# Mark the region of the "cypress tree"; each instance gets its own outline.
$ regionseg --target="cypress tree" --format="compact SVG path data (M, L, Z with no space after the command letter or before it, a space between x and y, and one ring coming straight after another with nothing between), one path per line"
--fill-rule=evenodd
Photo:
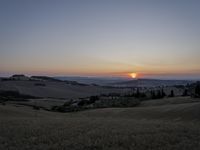
M162 89L161 92L162 98L166 96L165 91L164 93L164 89Z
M198 97L200 97L200 82L197 82L197 84L195 88L195 95Z
M158 90L156 98L161 98L162 97L161 92L162 91Z
M183 96L188 96L188 91L189 90L185 89L182 95Z
M170 97L174 97L174 91L172 89L171 92L169 96Z
M155 91L151 91L151 98L154 99L156 98Z
M140 96L140 92L138 87L136 93L135 97L139 98Z

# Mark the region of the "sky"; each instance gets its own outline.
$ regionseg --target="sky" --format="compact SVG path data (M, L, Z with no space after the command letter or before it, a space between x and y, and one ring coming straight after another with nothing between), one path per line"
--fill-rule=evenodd
M138 74L138 77L151 78L173 78L200 79L200 8L200 0L0 0L0 75L5 76L13 74L41 75L62 76L68 75L85 76L117 76L121 77L133 72Z

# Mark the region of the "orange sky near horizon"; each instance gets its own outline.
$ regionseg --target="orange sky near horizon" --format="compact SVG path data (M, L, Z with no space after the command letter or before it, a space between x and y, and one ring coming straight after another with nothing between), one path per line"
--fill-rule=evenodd
M130 73L136 73L138 78L159 77L176 76L189 75L187 76L195 75L199 75L199 70L192 69L192 68L187 70L184 68L174 68L166 69L168 68L159 69L159 67L152 68L136 67L135 68L135 69L127 67L120 66L112 67L108 67L109 65L108 64L105 68L104 66L98 68L98 67L91 68L86 66L81 68L71 68L71 71L69 68L65 69L66 68L60 68L56 67L56 69L54 68L41 67L39 70L36 66L35 70L31 68L21 68L15 69L13 67L12 72L8 71L10 70L4 71L11 75L14 74L20 74L37 75L41 75L60 76L64 76L68 75L75 76L97 76L102 77L100 76L109 77L121 77L130 78Z

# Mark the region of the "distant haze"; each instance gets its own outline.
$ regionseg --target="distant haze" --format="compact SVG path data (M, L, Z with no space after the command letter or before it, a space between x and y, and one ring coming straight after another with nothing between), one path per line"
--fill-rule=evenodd
M57 76L90 76L123 77L127 78L129 73L137 73L139 78L185 79L199 79L200 77L200 11L200 1L196 0L103 0L36 0L32 1L24 0L0 0L0 76L8 76L12 74L42 75Z

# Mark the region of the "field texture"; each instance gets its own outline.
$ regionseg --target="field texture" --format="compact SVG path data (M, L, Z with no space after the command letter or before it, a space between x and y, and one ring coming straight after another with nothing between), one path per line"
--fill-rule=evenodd
M200 150L200 122L199 124L200 116L200 102L192 102L194 103L172 104L168 104L160 106L150 106L131 108L112 108L91 110L74 113L58 113L39 110L34 110L30 107L18 106L17 107L11 104L4 106L0 106L0 149L5 150L7 149L12 150L27 150L31 149L36 150L52 149L81 150L89 149L94 150L126 150L130 149L141 150L151 150L149 149L158 150Z

